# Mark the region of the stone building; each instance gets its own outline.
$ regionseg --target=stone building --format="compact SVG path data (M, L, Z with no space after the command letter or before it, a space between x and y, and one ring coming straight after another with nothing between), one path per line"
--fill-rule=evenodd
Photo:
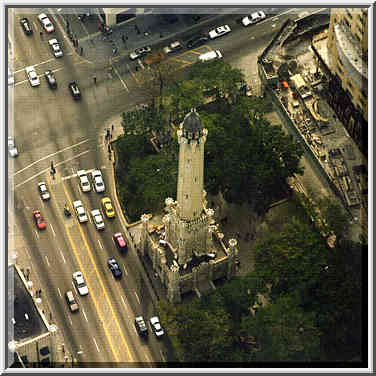
M181 302L183 294L193 291L200 296L215 289L214 281L223 278L231 279L236 274L237 241L231 238L227 244L214 219L214 210L207 207L206 196L204 189L204 148L208 132L203 126L197 111L192 110L185 118L177 131L179 147L179 157L177 195L177 202L170 198L165 199L166 206L162 224L150 226L149 221L150 216L143 214L141 218L143 226L140 245L141 255L149 257L152 262L153 268L166 288L168 300L172 302Z

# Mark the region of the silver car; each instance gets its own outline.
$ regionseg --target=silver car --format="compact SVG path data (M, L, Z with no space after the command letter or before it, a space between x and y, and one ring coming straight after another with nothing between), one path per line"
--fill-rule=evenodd
M88 295L88 288L84 280L82 273L79 271L73 273L73 280L77 288L80 295Z
M146 54L151 52L151 47L149 46L146 46L139 48L134 51L130 53L129 57L132 61L133 60L137 59Z
M8 150L11 157L15 157L18 156L18 151L13 137L9 136L8 139Z

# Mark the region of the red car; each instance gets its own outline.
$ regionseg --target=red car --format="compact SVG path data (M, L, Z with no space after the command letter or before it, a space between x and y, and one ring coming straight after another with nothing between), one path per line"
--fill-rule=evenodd
M35 210L37 211L33 211L33 215L36 225L38 228L38 229L42 230L46 228L46 223L44 219L39 210Z
M122 234L122 233L118 232L120 233L116 233L113 235L113 239L115 243L121 252L126 252L127 248L127 244Z

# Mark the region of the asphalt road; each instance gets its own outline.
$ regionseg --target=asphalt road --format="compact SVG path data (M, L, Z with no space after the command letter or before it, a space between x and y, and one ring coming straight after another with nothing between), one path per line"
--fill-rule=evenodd
M87 211L100 207L100 199L104 196L93 192L82 194L76 174L78 169L91 170L101 168L107 189L105 196L114 197L110 174L110 162L107 157L103 126L108 119L117 114L145 101L142 92L143 79L135 69L136 65L142 70L142 61L131 62L126 56L113 59L114 72L111 79L101 65L85 56L79 56L66 37L64 28L52 17L56 29L52 36L63 42L64 57L56 59L49 49L47 35L39 36L40 27L36 15L25 9L16 9L14 25L10 31L13 49L13 63L15 75L15 87L9 90L9 99L13 99L13 110L9 118L9 132L15 136L20 155L15 159L9 159L8 164L11 188L15 195L15 208L16 224L24 233L34 272L38 274L44 286L43 292L54 312L59 329L63 331L72 354L82 350L79 361L92 362L114 362L113 366L125 367L127 362L164 362L170 353L167 345L150 334L147 344L141 340L136 333L133 323L134 316L141 314L147 319L153 315L153 300L135 254L132 250L125 256L120 255L112 240L112 234L124 230L124 224L118 216L112 221L105 219L106 230L99 234L93 223L79 224L76 218L66 218L63 214L64 203L80 199ZM198 54L219 48L223 53L225 61L236 64L240 60L252 59L252 67L256 64L256 50L261 52L289 14L269 18L253 27L245 28L237 23L238 17L231 16L228 22L233 30L230 34L191 51L186 50L171 57L177 69L184 69L196 61ZM71 273L81 269L89 288L89 296L82 297L74 290L80 306L79 314L71 314L64 300L64 292L74 289ZM115 281L107 266L107 259L114 255L123 270L123 280ZM26 78L24 67L34 65L41 80L41 86L32 88ZM47 221L47 229L42 232L38 231L32 219L32 212L39 208ZM48 203L42 202L37 191L38 181L46 181L50 189L52 197ZM19 21L25 15L33 22L34 36L26 36L20 28ZM50 90L42 74L48 69L54 71L58 84L58 90ZM77 81L82 92L82 101L74 101L68 90L68 82ZM185 41L203 28L199 25L188 33L177 37ZM57 174L54 181L49 174L51 160L56 168ZM97 78L97 85L93 81L94 74ZM120 209L115 204L115 209L118 214Z

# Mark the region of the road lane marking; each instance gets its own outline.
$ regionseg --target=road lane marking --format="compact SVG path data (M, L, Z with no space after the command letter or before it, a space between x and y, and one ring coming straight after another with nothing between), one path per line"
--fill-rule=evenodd
M127 308L126 304L124 300L123 296L121 296L121 299L125 307Z
M70 315L68 315L68 319L69 319L71 325L73 326L73 323L70 317Z
M126 268L123 263L123 268L126 275L128 275L128 273Z
M41 62L36 64L31 64L28 66L32 66L34 67L48 63L52 61L55 61L56 59L57 58L52 58L46 61ZM14 74L24 71L25 71L26 66L25 68L15 71Z
M129 90L123 79L121 77L119 73L115 67L114 70L119 79L127 91L129 92Z
M66 261L63 254L61 250L60 249L60 253L62 257L64 263L66 263Z
M29 168L38 163L42 161L58 154L87 142L91 140L89 138L75 144L62 149L56 152L50 154L44 157L39 159L40 160L35 161L29 165L16 172L12 175L13 177Z
M34 229L37 239L39 239L39 235L37 231Z
M47 264L49 265L47 266L50 266L47 256L45 256Z
M85 312L83 308L82 311L86 321L88 322L88 320Z
M147 354L145 352L145 356L148 362L150 362L150 360Z
M101 249L103 250L103 247L99 239L98 238L98 242Z
M139 304L140 304L140 300L135 290L134 293L137 299Z
M94 342L98 352L100 352L99 348L96 341L94 337L93 338Z
M24 247L28 256L29 259L31 259L31 257L27 247Z
M134 325L132 325L133 328L136 334L138 334L136 329Z
M53 228L52 224L50 224L50 226L54 236L56 237L56 234Z
M166 361L164 356L162 350L160 350L160 353L163 360Z
M58 288L58 292L61 298L62 298L62 295L58 286L57 290Z

